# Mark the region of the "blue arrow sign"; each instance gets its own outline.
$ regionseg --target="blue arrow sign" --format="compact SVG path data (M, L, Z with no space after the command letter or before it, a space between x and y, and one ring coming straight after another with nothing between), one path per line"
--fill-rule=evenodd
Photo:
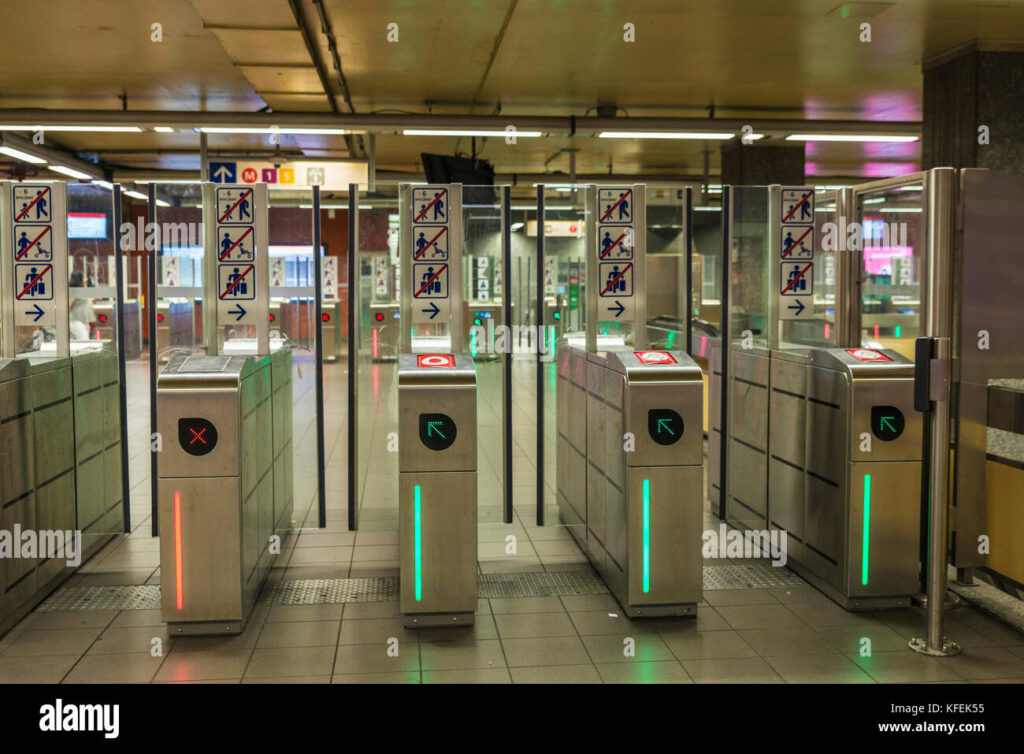
M616 306L608 307L608 311L615 313L615 317L618 318L626 309L621 302L616 301Z
M235 183L237 167L235 162L221 162L211 161L209 164L210 180L215 183Z
M805 307L799 299L797 299L795 305L789 305L787 308L791 310L796 310L796 314L800 316L806 307Z
M228 310L227 314L233 315L237 315L236 322L240 321L247 313L245 309L238 303L235 308Z
M430 313L430 319L434 319L440 311L439 307L433 301L430 308L422 309L422 313Z
M26 315L30 316L34 315L33 322L38 322L41 317L46 313L38 304L35 304L33 308L26 311Z

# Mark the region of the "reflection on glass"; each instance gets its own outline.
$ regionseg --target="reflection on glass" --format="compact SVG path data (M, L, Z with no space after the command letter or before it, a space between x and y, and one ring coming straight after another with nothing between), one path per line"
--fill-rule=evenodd
M768 189L764 187L735 187L732 192L732 219L730 245L730 293L729 300L730 336L733 344L741 341L760 347L768 347L769 337L767 326L771 275L767 265L776 263L768 255Z
M906 186L857 195L858 226L851 230L851 250L859 255L861 285L861 344L875 348L890 348L909 358L914 358L914 341L919 334L921 289L924 256L922 223L923 191L921 186Z

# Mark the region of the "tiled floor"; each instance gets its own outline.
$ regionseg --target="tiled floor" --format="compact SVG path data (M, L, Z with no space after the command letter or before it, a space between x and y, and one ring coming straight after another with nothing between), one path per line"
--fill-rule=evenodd
M0 641L0 682L420 683L763 683L1024 682L1024 636L967 606L950 613L946 632L965 647L959 657L935 659L911 653L906 640L922 633L926 620L921 609L849 614L809 586L772 589L708 590L695 618L628 620L610 595L479 600L474 627L405 630L395 602L256 607L243 634L231 637L169 637L158 610L34 611ZM313 530L315 477L304 457L312 441L311 380L296 379L296 520L304 528L288 536L271 578L290 579L398 575L398 546L394 523L394 454L383 449L393 423L393 365L377 365L365 374L362 436L367 436L360 532L345 531L344 491L344 374L341 367L327 367L328 527ZM564 528L535 526L532 406L516 403L516 521L510 525L498 524L500 455L492 442L481 440L481 515L479 559L480 573L588 568L584 558ZM134 532L115 539L72 579L82 585L159 583L157 540L149 534L148 426L133 422L130 438ZM145 366L133 364L129 374L130 415L146 415ZM496 424L494 370L481 370L481 426ZM532 365L516 362L515 375L526 396L534 383ZM505 548L508 534L517 537L514 555ZM719 523L706 510L705 525Z

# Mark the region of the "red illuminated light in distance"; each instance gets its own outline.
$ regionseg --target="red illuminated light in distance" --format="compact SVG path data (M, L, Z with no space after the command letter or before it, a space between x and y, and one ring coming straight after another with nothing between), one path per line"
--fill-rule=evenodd
M375 314L376 320L380 322L384 320L384 314L379 312Z
M322 321L325 322L329 322L330 320L330 315L327 313L323 313L322 316Z
M181 493L177 489L174 493L174 540L175 574L176 607L179 611L183 609L183 570Z
M157 322L159 323L164 321L164 315L162 314L157 314Z
M99 317L99 322L104 323L107 321L107 315L105 314L100 314Z
M270 314L268 315L270 323L275 321L275 316L274 314Z

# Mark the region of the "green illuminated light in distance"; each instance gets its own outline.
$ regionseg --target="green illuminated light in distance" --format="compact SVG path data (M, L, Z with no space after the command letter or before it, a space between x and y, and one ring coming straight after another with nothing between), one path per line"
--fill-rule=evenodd
M414 563L415 585L415 601L422 601L422 546L421 523L421 489L420 485L414 485Z
M868 585L869 577L869 540L870 518L871 474L865 474L864 481L864 494L863 529L862 552L862 585Z
M650 592L650 479L643 479L643 591L645 594Z
M900 338L901 336L901 326L896 326L895 329L895 333L894 333L896 338Z

